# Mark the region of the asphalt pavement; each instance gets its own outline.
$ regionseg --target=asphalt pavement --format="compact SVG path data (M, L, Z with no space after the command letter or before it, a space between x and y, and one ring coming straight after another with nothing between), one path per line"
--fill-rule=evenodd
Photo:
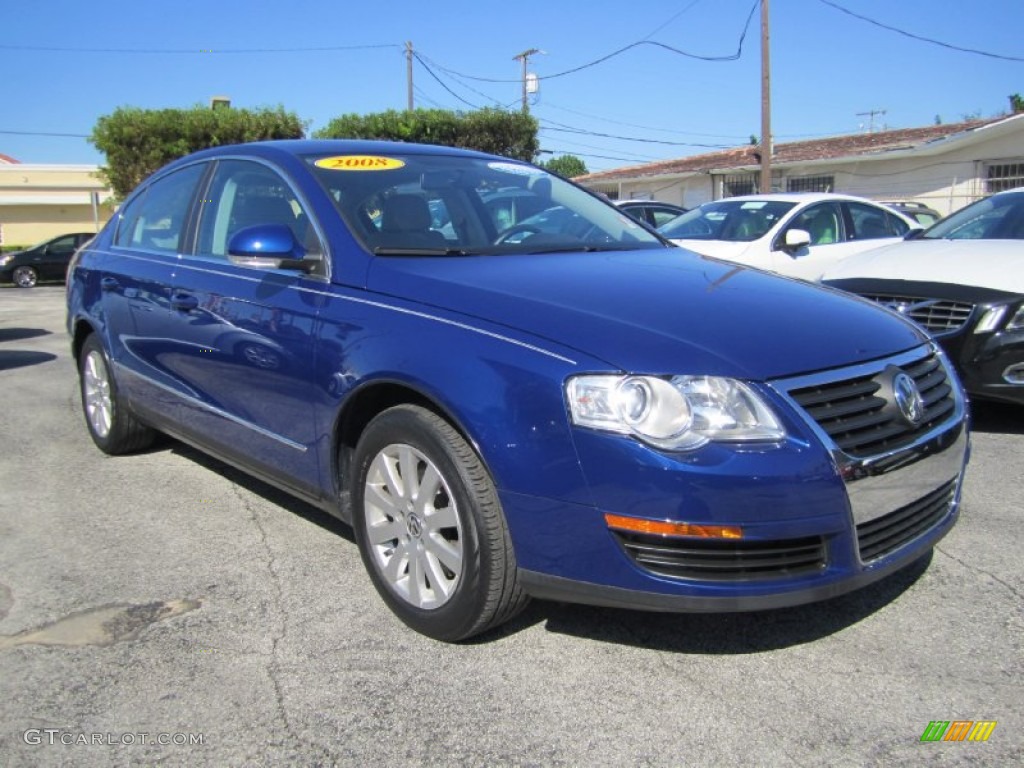
M110 459L94 448L85 429L63 316L63 287L0 288L0 766L191 766L774 766L1017 765L1024 763L1024 510L1024 408L978 406L961 521L928 558L878 584L827 603L768 612L725 615L668 615L535 602L516 621L462 646L438 643L406 629L383 605L365 574L349 527L173 440L138 455ZM986 741L922 741L932 722L994 722Z

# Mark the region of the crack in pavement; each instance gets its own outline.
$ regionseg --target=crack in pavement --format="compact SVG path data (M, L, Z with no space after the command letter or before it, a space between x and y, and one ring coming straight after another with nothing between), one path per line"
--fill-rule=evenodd
M266 669L274 690L274 695L279 717L289 737L298 744L308 746L320 751L322 755L333 763L334 759L330 751L322 745L309 741L298 734L289 716L279 675L279 645L288 635L288 613L276 564L277 560L269 543L267 532L250 498L237 483L232 482L231 486L232 492L239 501L258 531L260 545L266 554L266 562L267 570L270 574L273 593L273 605L280 618L279 631L271 636L271 657Z
M1007 589L1018 601L1018 605L1024 603L1024 594L1014 586L994 574L976 566L968 563L943 549L939 546L935 546L934 549L973 573L987 576Z

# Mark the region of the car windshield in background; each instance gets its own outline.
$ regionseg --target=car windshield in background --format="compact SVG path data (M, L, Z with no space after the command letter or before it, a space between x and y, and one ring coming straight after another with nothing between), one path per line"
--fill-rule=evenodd
M449 155L390 154L386 156L311 156L306 159L321 184L333 199L343 219L368 250L381 256L511 254L539 253L575 250L618 250L662 248L664 243L625 213L572 184L531 165L510 161Z
M676 218L662 226L658 230L664 237L672 239L713 240L748 242L758 239L768 232L796 203L773 201L737 201L723 200L704 204Z
M947 217L927 230L920 236L924 239L990 239L1013 240L1024 239L1024 189L1017 192L1006 194L999 194L976 202Z

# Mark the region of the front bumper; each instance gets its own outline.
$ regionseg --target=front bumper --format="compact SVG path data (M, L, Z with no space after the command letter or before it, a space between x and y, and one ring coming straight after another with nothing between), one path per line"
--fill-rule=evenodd
M590 506L505 494L502 499L510 524L524 588L536 597L619 607L667 611L743 611L783 607L826 599L864 586L920 559L955 525L959 512L961 482L970 449L963 393L947 362L933 345L865 366L772 383L771 388L789 422L790 438L785 445L744 450L711 445L693 454L661 455L623 438L580 433L577 447L597 502ZM911 371L924 382L942 379L949 391L934 402L935 418L885 441L850 444L848 436L802 404L836 382L884 379L897 369ZM726 541L614 531L604 521L605 512L659 520L740 526L743 539Z

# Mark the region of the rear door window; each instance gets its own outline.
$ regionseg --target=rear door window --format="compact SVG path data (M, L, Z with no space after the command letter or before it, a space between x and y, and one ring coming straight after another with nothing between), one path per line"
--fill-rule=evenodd
M172 253L177 253L183 248L183 235L198 184L206 169L206 164L196 164L177 171L156 181L129 203L121 213L114 244L118 246Z

